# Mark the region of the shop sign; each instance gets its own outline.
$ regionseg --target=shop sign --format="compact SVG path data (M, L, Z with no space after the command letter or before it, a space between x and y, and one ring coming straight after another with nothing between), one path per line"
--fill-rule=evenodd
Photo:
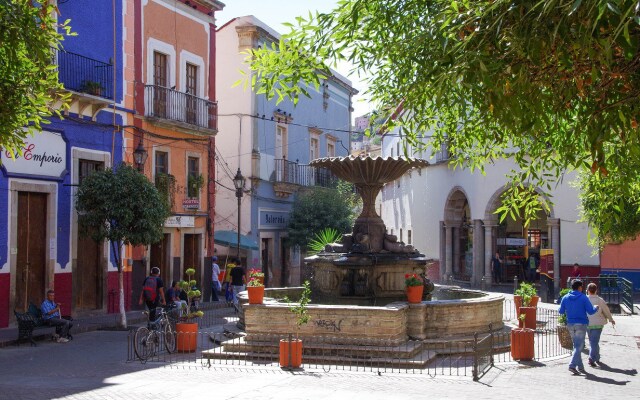
M290 213L289 211L272 210L264 209L259 209L259 229L285 229L288 225L289 221Z
M63 178L67 172L67 148L66 141L62 134L57 132L42 131L26 138L22 148L22 155L16 155L12 160L10 152L4 150L0 151L0 161L3 168L8 176L41 177L59 179Z
M199 199L197 198L187 198L183 200L183 208L186 209L192 209L197 210L199 207Z
M519 247L517 246L522 247L526 246L526 239L522 238L497 238L496 243L498 245L514 246Z
M164 227L171 228L173 227L178 228L186 228L195 227L195 216L169 216L165 221Z

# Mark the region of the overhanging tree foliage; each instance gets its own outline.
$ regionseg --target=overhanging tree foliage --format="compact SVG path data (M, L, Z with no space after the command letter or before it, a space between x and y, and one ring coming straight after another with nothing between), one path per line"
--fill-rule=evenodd
M485 163L498 158L512 158L519 167L509 175L511 181L503 196L502 216L524 214L526 223L546 204L540 204L535 186L548 190L569 170L578 169L590 172L582 175L585 215L601 241L626 239L640 234L640 180L637 167L640 163L640 138L638 127L640 83L640 8L636 0L465 0L342 0L333 11L298 19L291 32L273 47L253 50L249 62L254 72L251 81L258 92L297 102L299 95L306 95L306 84L318 85L320 80L330 75L329 67L342 60L350 60L358 71L368 75L368 94L372 103L388 107L388 115L402 108L404 114L390 124L401 125L412 146L448 144L453 166L482 170ZM627 222L630 228L622 232L612 227ZM429 137L426 144L419 136L427 132Z
M335 189L313 188L299 193L294 202L288 228L288 237L292 245L298 245L306 249L311 240L324 229L332 228L342 234L351 232L354 218L353 198Z
M76 206L79 216L80 228L84 234L89 234L97 242L109 240L119 275L121 327L126 327L126 316L124 306L123 268L121 252L123 245L149 245L162 240L163 225L170 212L167 196L161 196L153 184L142 174L129 165L122 163L118 168L95 172L83 180L77 191Z
M12 153L21 153L23 140L29 135L41 130L41 125L49 122L45 119L53 115L60 116L62 110L51 108L57 101L64 110L69 95L64 92L62 84L58 80L58 72L53 57L52 48L58 49L64 34L71 35L68 19L63 24L57 21L57 9L54 2L31 0L0 1L0 147Z

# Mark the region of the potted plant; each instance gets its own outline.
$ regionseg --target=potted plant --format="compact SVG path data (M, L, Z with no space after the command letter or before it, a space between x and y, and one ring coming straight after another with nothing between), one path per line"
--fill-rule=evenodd
M532 284L525 282L521 282L519 288L515 290L514 295L514 301L516 309L516 314L520 316L520 307L536 307L539 299L536 292L535 288Z
M264 292L265 287L262 281L256 277L252 277L247 284L248 297L249 299L249 304L263 304Z
M302 350L303 352L302 341L298 336L300 328L309 321L308 306L311 300L311 292L310 283L308 280L303 283L303 289L298 305L292 305L288 298L285 298L289 305L289 311L295 315L297 328L296 337L294 340L290 334L288 339L281 339L279 345L279 361L281 367L290 368L299 368L302 364Z
M176 324L177 340L177 350L183 352L192 352L196 350L197 346L197 336L198 324L195 319L203 317L203 312L199 310L195 310L193 306L195 299L201 298L201 291L197 289L197 282L193 277L195 274L195 268L190 268L185 271L187 279L180 282L180 287L186 294L186 299L187 303L179 319L181 321Z
M532 360L534 357L534 332L532 329L524 328L516 328L511 331L511 355L514 360Z
M103 89L103 87L100 82L88 80L86 80L81 83L80 91L83 92L93 95L100 96Z
M264 287L264 280L265 274L261 270L255 269L251 269L249 272L249 280L254 279L254 278L260 281L260 282Z
M406 288L407 300L410 303L420 303L422 300L423 291L424 287L423 280L417 274L413 273L411 274L405 274L405 284Z
M571 336L567 326L567 318L566 314L560 314L558 318L558 322L557 331L559 340L562 347L569 350L573 349L573 344ZM570 292L570 289L564 289L560 290L560 294L558 299L558 303L560 303L563 296Z

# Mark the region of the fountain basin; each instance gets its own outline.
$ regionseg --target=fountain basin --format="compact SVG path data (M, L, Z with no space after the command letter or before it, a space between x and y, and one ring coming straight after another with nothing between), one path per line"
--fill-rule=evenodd
M447 300L424 301L414 305L403 301L396 301L383 306L365 306L310 304L308 308L309 322L297 328L295 315L290 312L287 304L271 299L260 305L243 304L243 320L248 342L269 334L282 335L298 333L302 337L330 337L339 344L366 344L383 340L390 345L399 345L409 339L428 339L458 336L470 336L476 333L488 332L490 323L493 330L502 329L503 296L453 287L440 287L439 292L445 296L472 297ZM278 296L277 289L267 289L266 295ZM246 302L246 293L240 293L240 300Z

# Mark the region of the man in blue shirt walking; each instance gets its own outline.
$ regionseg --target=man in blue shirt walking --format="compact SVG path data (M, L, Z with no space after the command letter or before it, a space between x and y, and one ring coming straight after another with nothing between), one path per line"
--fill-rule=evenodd
M55 303L54 298L55 294L53 290L47 290L47 298L41 305L42 318L47 325L56 327L57 343L64 343L68 342L69 331L73 324L68 320L61 318L60 309L60 304Z
M584 346L588 323L588 315L594 315L598 310L599 306L593 306L590 300L583 292L583 284L581 280L575 279L572 284L572 291L566 295L562 297L559 313L567 315L567 326L573 341L573 352L571 361L569 365L569 371L576 375L581 372L586 373L581 357L581 353Z

